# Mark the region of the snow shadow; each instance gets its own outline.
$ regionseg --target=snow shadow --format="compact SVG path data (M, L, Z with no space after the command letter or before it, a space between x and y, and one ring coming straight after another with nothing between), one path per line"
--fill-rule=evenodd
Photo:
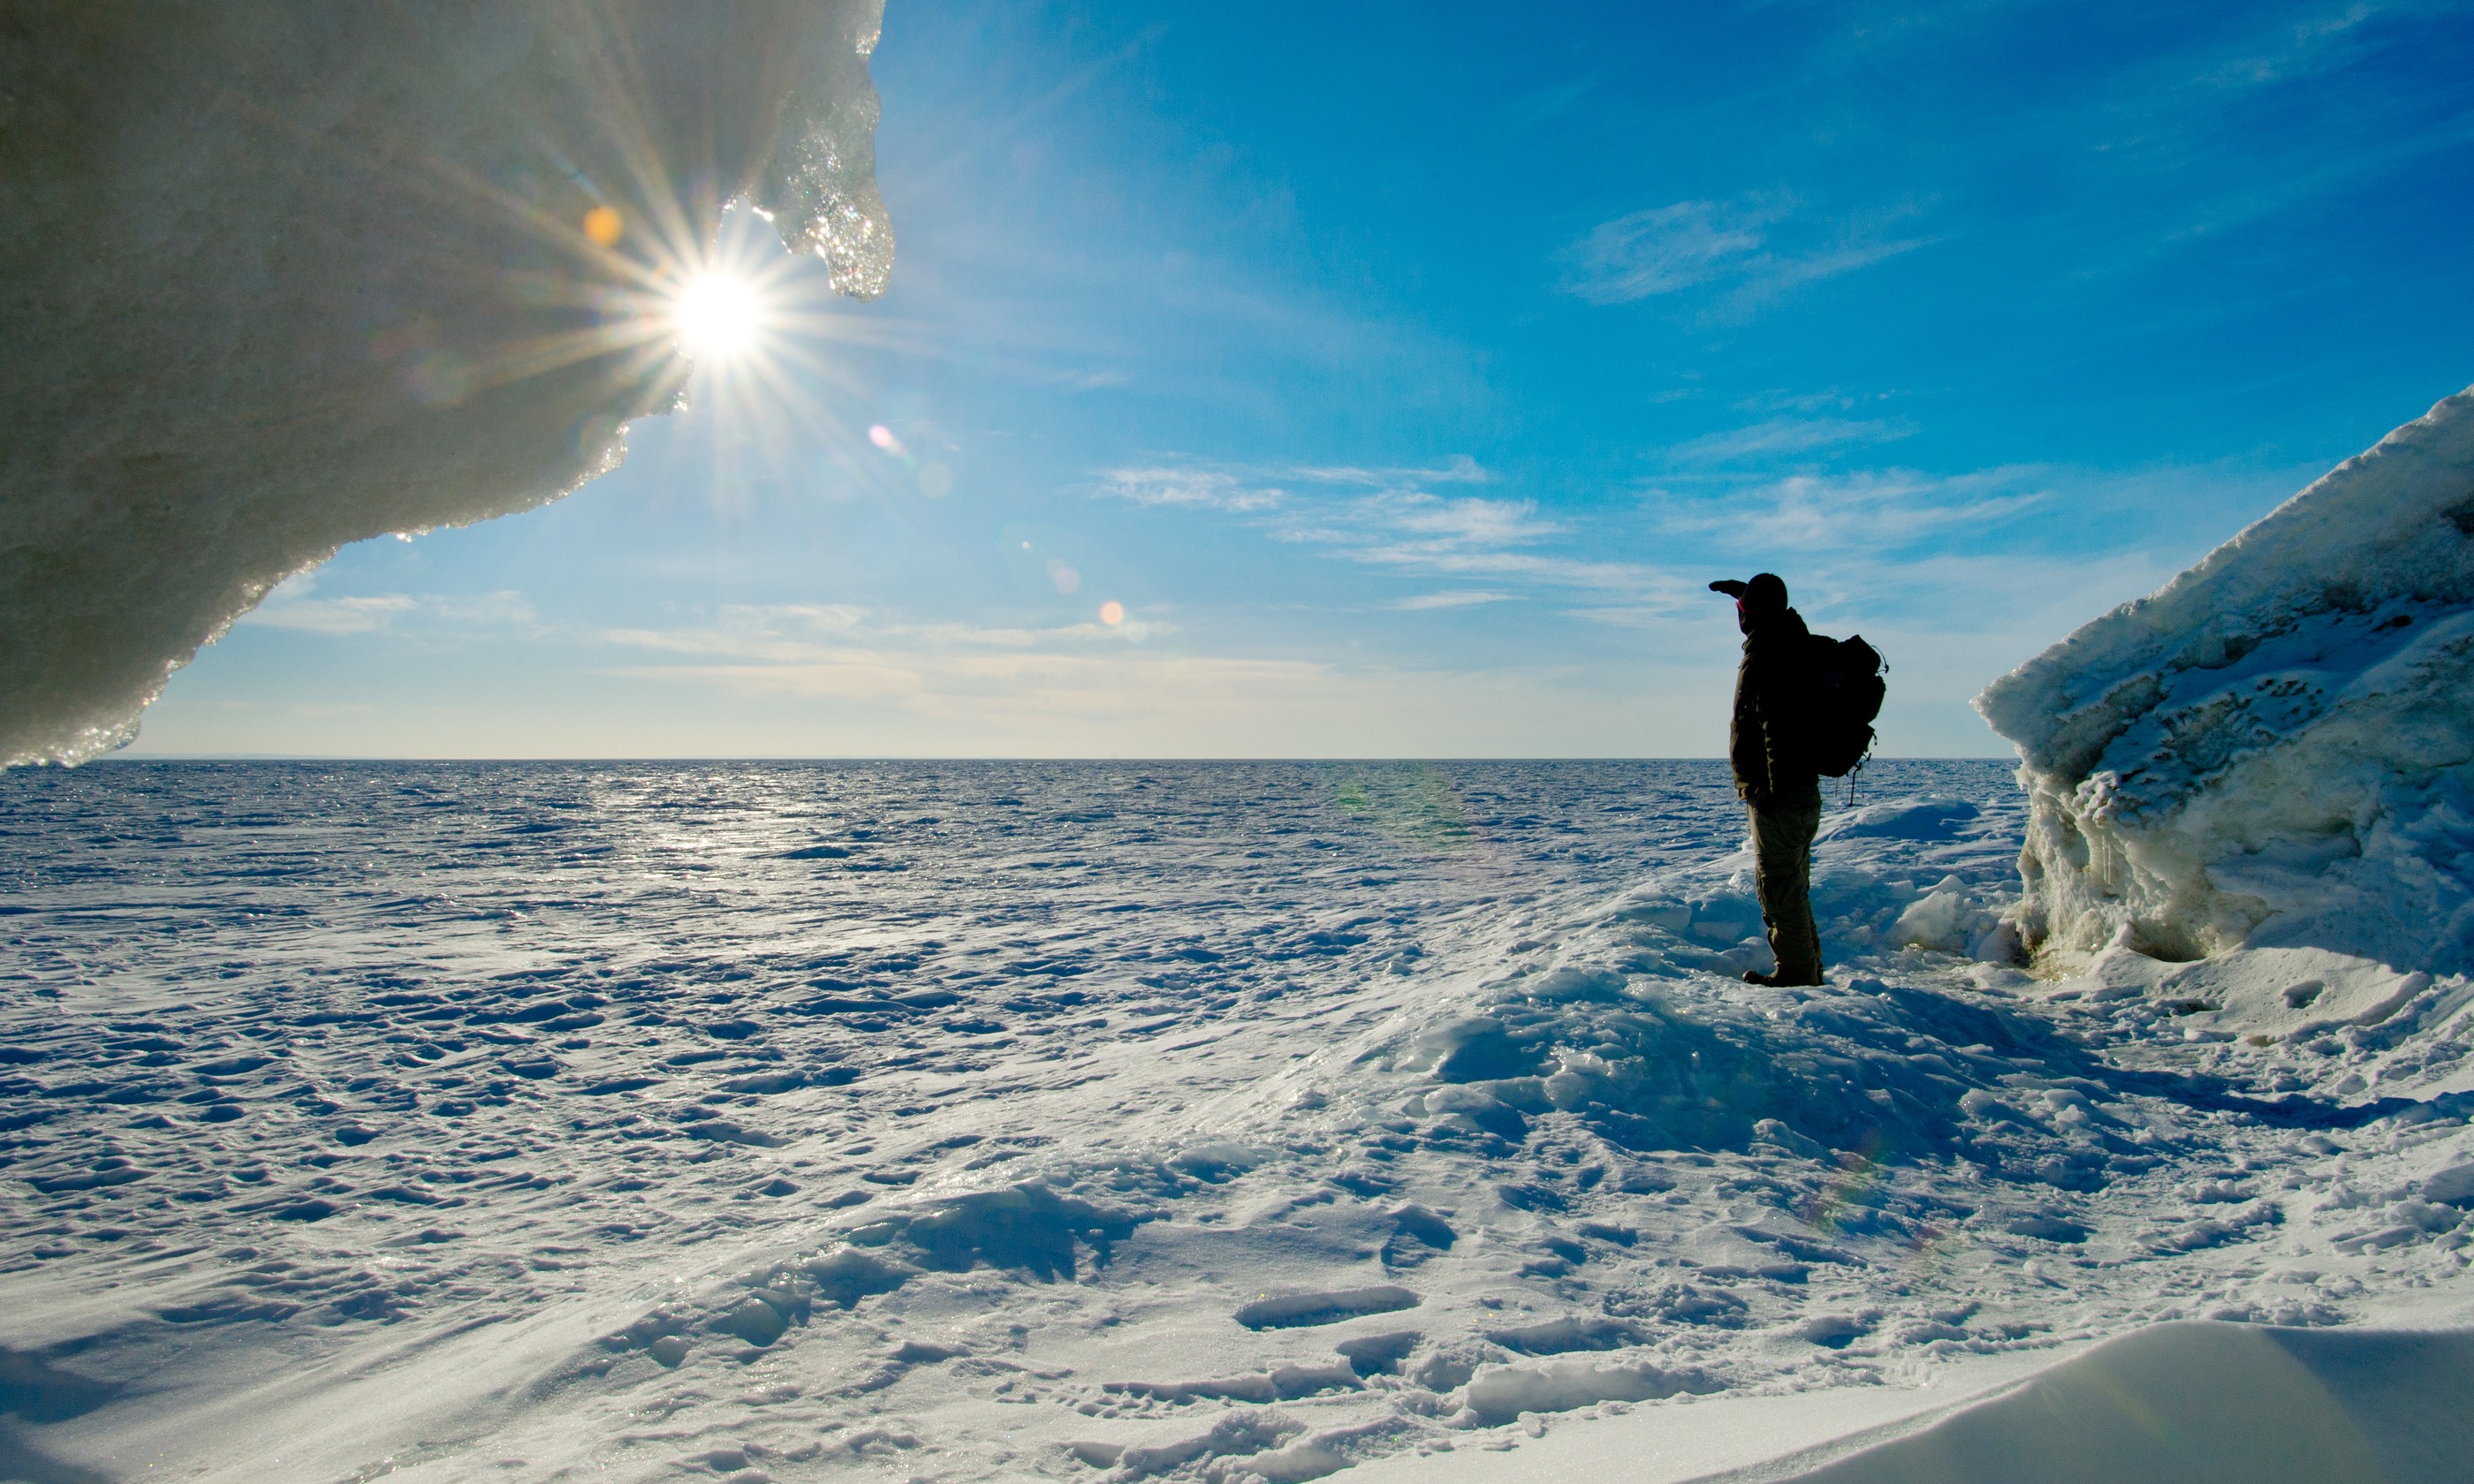
M1634 1152L1747 1150L1758 1145L1815 1159L1831 1152L1875 1161L1926 1157L1969 1159L2012 1178L2090 1189L2114 1171L2152 1166L2142 1118L2115 1105L2125 1095L2116 1069L2040 1020L1939 993L1862 980L1838 988L1711 992L1684 983L1641 987L1613 972L1560 969L1536 976L1479 1015L1447 1021L1418 1037L1400 1065L1429 1072L1439 1086L1422 1099L1431 1136L1517 1143L1536 1116L1569 1113L1614 1146Z
M52 1366L37 1355L0 1348L0 1413L15 1421L38 1425L66 1421L95 1410L113 1399L119 1387ZM0 1420L0 1479L31 1484L108 1484L108 1476L55 1458L36 1446L8 1420Z
M1872 1162L1923 1159L1964 1159L1995 1177L2090 1191L2111 1177L2153 1168L2169 1140L2150 1114L2155 1104L2298 1130L2353 1130L2389 1117L2449 1115L2455 1109L2392 1095L2342 1104L2297 1094L2260 1097L2206 1073L2121 1067L2042 1017L1933 991L1857 978L1843 986L1773 990L1631 979L1615 972L1556 969L1531 978L1480 1014L1444 1021L1418 1036L1395 1066L1428 1072L1437 1086L1419 1104L1429 1139L1463 1140L1483 1150L1522 1143L1538 1117L1567 1113L1616 1147L1634 1152L1752 1150Z
M1997 1478L2019 1484L2316 1484L2339 1479L2421 1484L2462 1479L2474 1448L2474 1333L2287 1329L2208 1323L2177 1323L2134 1332L2046 1372L2006 1396L1963 1409L1924 1430L1792 1476L1807 1484L1943 1484Z
M1110 1245L1128 1236L1149 1215L1060 1195L1036 1181L1006 1188L972 1193L868 1223L845 1233L855 1247L896 1249L922 1269L961 1272L979 1265L1026 1271L1041 1281L1071 1281L1077 1277L1077 1242L1092 1250L1096 1262L1104 1263Z

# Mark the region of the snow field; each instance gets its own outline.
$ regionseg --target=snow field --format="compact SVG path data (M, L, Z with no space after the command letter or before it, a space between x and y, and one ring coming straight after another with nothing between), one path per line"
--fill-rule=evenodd
M1693 1404L1886 1387L2181 1318L2313 1326L2462 1317L2473 1176L2462 977L2322 986L2278 1037L2125 948L2059 984L1925 947L1995 932L2025 811L1997 766L1883 764L1825 828L1817 892L1833 983L1817 991L1759 991L1731 978L1758 955L1740 816L1715 764L673 766L119 766L6 777L7 871L0 1341L30 1392L8 1448L107 1477L553 1477L1308 1479L1386 1456L1443 1467L1628 1411L1627 1429ZM2251 965L2283 1006L2296 962Z

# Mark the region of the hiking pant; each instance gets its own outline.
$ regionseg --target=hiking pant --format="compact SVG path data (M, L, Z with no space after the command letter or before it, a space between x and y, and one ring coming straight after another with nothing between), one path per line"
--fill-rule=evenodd
M1757 863L1757 890L1769 943L1777 959L1777 972L1783 981L1795 984L1819 984L1822 980L1822 964L1816 927L1808 900L1812 845L1822 811L1817 785L1809 794L1748 804Z

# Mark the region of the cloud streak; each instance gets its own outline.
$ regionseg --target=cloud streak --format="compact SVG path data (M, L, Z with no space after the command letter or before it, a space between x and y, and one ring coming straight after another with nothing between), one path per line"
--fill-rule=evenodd
M1102 646L1118 647L1176 633L1176 625L1152 617L1137 630L1093 622L1037 627L939 622L923 623L890 618L853 604L723 605L707 621L671 628L612 628L595 635L605 643L697 658L792 665L898 653L947 652L963 655L1031 654L1089 651Z
M400 620L415 618L463 627L529 629L535 625L534 609L521 593L513 590L465 595L385 593L327 597L315 596L317 574L303 573L277 586L258 607L235 621L235 627L258 627L340 636L375 633L394 628Z
M1104 493L1137 505L1183 507L1240 512L1263 511L1277 507L1287 499L1286 491L1276 486L1246 483L1229 471L1170 466L1107 469L1098 477Z
M1819 453L1824 450L1889 442L1911 436L1912 428L1904 421L1833 418L1774 418L1753 425L1708 434L1671 447L1667 457L1679 464L1717 464Z
M1801 552L1886 553L1965 530L1988 528L2035 512L2051 498L2050 470L2019 467L1940 477L1896 468L1838 474L1798 474L1771 480L1731 492L1718 502L1695 501L1696 509L1667 515L1664 529L1704 537L1724 549L1747 553L1787 550Z
M1725 309L1742 313L1805 284L1851 273L1928 244L1929 237L1895 237L1886 228L1906 211L1877 213L1841 224L1831 241L1793 249L1776 244L1780 229L1795 221L1793 206L1781 199L1753 197L1734 202L1685 201L1630 213L1598 225L1563 251L1563 291L1592 304L1614 306L1711 285L1731 288Z
M1332 559L1428 577L1518 583L1538 586L1629 592L1659 585L1659 573L1640 563L1572 555L1568 548L1586 534L1541 514L1536 501L1431 491L1426 485L1471 487L1492 483L1492 473L1465 455L1425 467L1285 466L1259 468L1166 465L1104 471L1097 478L1097 493L1148 506L1209 510L1238 516L1276 542L1322 550ZM1481 600L1467 597L1419 604L1427 609L1470 606ZM1483 601L1506 601L1523 594L1496 593Z
M1397 600L1389 606L1397 611L1424 611L1484 605L1517 600L1517 595L1493 590L1457 590L1420 594Z
M1747 268L1761 255L1768 227L1785 215L1783 207L1688 201L1634 212L1599 225L1565 251L1569 271L1564 290L1594 304L1615 304L1674 293Z

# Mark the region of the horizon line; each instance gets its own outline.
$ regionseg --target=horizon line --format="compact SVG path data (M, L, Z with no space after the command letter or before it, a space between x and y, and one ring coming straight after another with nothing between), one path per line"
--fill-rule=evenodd
M1728 762L1724 754L348 754L259 753L129 754L117 752L72 764L38 761L33 767L87 767L109 763L223 762L512 763L783 763L919 762L954 763L1126 762L1160 763L1324 762ZM1962 754L1886 754L1867 759L1867 765L1895 762L2016 762L2016 755Z

